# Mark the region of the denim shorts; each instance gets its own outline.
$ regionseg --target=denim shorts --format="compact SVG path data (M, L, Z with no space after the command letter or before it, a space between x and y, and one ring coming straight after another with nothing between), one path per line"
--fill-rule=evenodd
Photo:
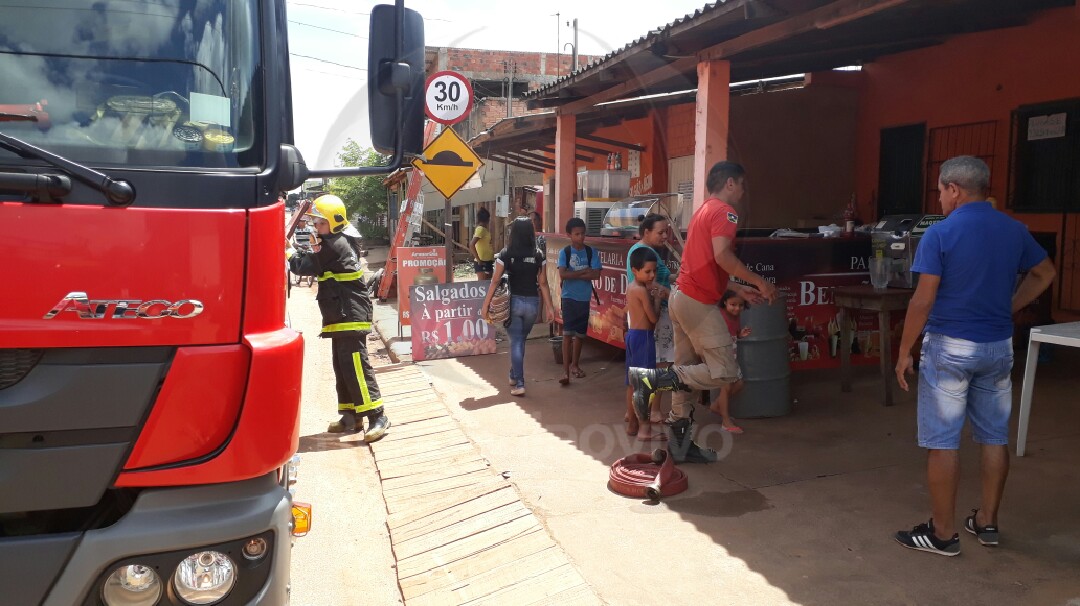
M589 324L590 312L590 301L580 301L563 297L561 301L563 324L563 333L564 337L586 337Z
M919 378L918 405L918 438L920 446L928 449L949 450L958 449L965 419L970 420L974 441L989 445L1007 445L1012 401L1011 371L1013 364L1012 339L986 343L978 343L937 334L928 334L923 339Z

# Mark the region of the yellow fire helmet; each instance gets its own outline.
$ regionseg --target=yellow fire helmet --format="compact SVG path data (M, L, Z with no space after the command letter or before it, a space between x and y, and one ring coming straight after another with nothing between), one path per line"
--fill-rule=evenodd
M339 197L332 195L322 195L313 202L312 207L308 214L313 217L322 218L328 221L331 233L335 234L340 233L345 229L348 224L346 217L346 208L343 202Z

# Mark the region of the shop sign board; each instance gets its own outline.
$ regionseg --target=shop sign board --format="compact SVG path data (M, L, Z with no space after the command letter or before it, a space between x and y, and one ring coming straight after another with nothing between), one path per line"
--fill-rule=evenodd
M416 285L410 287L409 305L411 313L412 357L414 361L478 355L496 353L495 328L479 316L480 308L488 290L489 281L462 282Z
M409 299L411 287L415 284L433 280L437 281L446 275L447 260L445 247L398 247L397 252L397 292L399 316L399 321L402 326L407 326L411 324Z
M1028 126L1027 140L1031 141L1066 137L1067 114L1063 112L1055 114L1029 117Z

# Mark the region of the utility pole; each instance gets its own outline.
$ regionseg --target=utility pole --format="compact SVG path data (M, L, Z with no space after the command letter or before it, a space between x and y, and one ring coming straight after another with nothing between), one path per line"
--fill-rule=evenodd
M578 67L578 19L574 18L572 22L573 32L573 41L572 64L571 73L577 71Z
M561 13L557 12L554 16L556 17L557 43L557 78L561 77L561 52L562 48L561 41L561 26L558 24L561 23L560 16L561 18Z
M503 61L504 69L504 73L508 75L503 79L507 83L506 94L506 115L508 119L513 116L512 106L514 77L516 74L516 62L512 61ZM510 166L504 163L504 195L510 196Z

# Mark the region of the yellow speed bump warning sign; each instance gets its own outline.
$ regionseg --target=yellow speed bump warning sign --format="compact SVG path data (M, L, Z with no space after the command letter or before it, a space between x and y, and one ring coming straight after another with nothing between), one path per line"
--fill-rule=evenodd
M451 128L445 128L424 150L423 155L426 160L414 159L411 164L416 168L422 171L432 185L446 198L450 198L467 183L484 163L473 151Z

